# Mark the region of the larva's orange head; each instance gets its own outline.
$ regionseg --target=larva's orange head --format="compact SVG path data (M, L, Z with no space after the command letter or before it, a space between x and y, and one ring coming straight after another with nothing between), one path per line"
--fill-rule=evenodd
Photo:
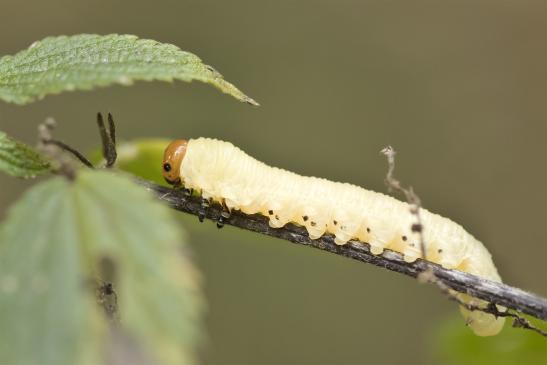
M180 175L180 171L184 157L185 157L188 141L186 140L175 140L169 144L165 150L164 155L162 169L164 178L168 183L173 185L177 185L181 183Z

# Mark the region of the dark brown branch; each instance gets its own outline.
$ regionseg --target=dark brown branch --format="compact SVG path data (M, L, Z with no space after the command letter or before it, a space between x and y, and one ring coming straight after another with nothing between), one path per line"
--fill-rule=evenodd
M368 244L352 240L343 246L335 245L333 235L325 235L316 240L310 239L305 228L289 224L282 228L270 228L267 217L259 215L248 215L235 211L225 223L233 226L315 248L381 267L416 278L420 274L427 271L432 272L440 283L447 288L496 304L527 314L543 321L547 321L547 300L531 293L500 283L493 282L464 272L445 269L436 264L419 259L412 263L404 262L402 254L386 249L382 255L375 255L371 253ZM190 196L183 190L175 190L143 180L138 180L139 184L145 187L159 199L165 202L174 209L197 216L200 209L201 199L195 196ZM221 205L213 205L207 210L206 217L216 221L222 213Z

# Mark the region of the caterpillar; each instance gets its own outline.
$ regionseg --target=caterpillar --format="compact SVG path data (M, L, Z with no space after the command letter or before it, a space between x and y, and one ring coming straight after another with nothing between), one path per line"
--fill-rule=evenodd
M253 158L229 142L205 138L177 140L170 143L165 150L163 162L163 176L168 183L199 192L204 200L221 203L228 211L237 210L247 214L261 214L269 218L269 225L277 229L290 222L305 227L311 239L316 239L327 233L334 235L336 244L342 245L353 239L368 243L373 254L380 255L386 248L402 253L406 262L412 262L421 257L417 234L411 228L413 221L408 204L386 195L368 190L352 184L335 182L322 178L303 176L278 168L269 166ZM502 282L488 250L482 244L455 222L421 208L420 213L423 228L422 232L426 247L426 259L445 268L464 271L493 281ZM479 336L491 336L500 332L505 320L480 311L469 311L462 307L461 311L471 329ZM466 303L484 303L463 294L458 294L459 298Z

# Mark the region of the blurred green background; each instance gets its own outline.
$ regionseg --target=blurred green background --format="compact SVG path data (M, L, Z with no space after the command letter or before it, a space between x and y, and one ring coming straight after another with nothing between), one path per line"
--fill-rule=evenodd
M348 1L241 1L77 1L59 0L18 2L5 0L0 11L0 54L12 54L49 35L88 33L127 33L175 44L200 56L262 105L259 109L246 106L201 83L148 83L52 96L26 107L0 104L0 129L24 141L34 144L37 124L52 115L60 124L55 136L85 151L97 147L99 140L94 120L96 111L111 111L116 118L119 138L128 140L143 137L188 138L206 136L229 140L260 160L301 173L350 182L381 192L387 164L378 151L389 143L398 151L397 177L415 188L427 208L459 222L487 245L505 282L547 296L545 257L547 250L544 221L547 216L547 173L545 166L547 123L547 46L547 4L543 1ZM189 232L196 260L204 276L208 301L207 330L209 336L200 353L204 364L355 364L360 363L407 364L446 363L435 350L437 334L446 321L459 316L456 307L432 287L382 269L228 227L219 232L211 222L199 225L196 218L179 214L181 222ZM31 183L0 176L0 217ZM476 339L479 348L492 339Z

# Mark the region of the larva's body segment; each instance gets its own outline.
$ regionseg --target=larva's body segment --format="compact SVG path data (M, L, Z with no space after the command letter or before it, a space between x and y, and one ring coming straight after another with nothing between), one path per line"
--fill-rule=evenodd
M212 139L201 138L187 141L184 159L180 168L180 179L184 186L201 192L203 197L225 204L229 209L236 209L248 214L259 213L268 217L271 227L281 227L290 222L304 226L313 240L327 233L333 234L337 244L344 244L351 239L357 239L370 244L372 253L379 254L385 249L391 249L402 253L406 261L412 262L421 256L418 237L410 230L413 223L408 204L382 194L370 191L354 185L329 181L321 178L301 176L291 172L269 166L251 157L230 143ZM427 244L427 259L449 269L459 269L495 281L501 281L490 255L484 246L460 226L448 219L421 209L424 239ZM462 311L476 335L496 335L503 327L503 318L496 319L493 315L477 312ZM475 300L468 297L460 297L467 301Z

